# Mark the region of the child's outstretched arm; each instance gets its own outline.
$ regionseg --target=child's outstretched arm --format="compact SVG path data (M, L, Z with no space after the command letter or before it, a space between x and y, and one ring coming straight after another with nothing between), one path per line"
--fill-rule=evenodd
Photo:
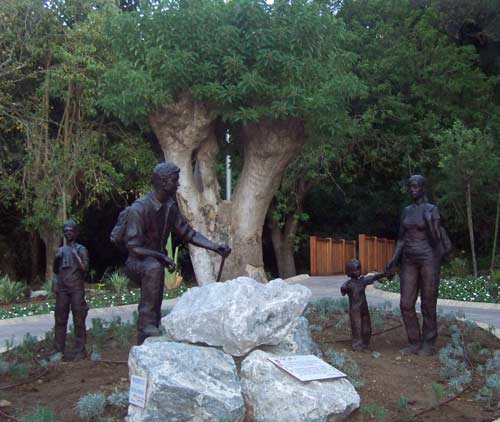
M378 273L370 276L366 276L364 277L365 285L373 284L374 282L383 278L387 277L387 275L384 271L384 273Z
M341 285L340 289L342 296L344 296L348 293L347 288L347 282L348 281L344 282L342 286Z

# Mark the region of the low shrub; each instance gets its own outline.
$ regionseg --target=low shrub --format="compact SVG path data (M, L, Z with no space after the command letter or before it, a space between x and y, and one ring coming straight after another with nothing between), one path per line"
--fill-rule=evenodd
M117 294L123 294L129 292L129 280L121 271L115 271L105 277L105 283L111 291Z
M21 282L13 281L7 275L3 275L5 276L0 277L0 303L6 304L14 302L18 300L23 297L25 289L25 284Z
M125 391L115 391L108 396L107 399L107 403L108 403L112 406L120 408L125 408L128 406L129 402L129 395L128 391L123 390Z
M31 411L20 418L20 422L57 422L58 420L54 411L46 406L38 405Z
M104 394L100 393L89 393L82 396L78 401L75 406L75 411L76 415L87 422L95 421L99 421L102 417L104 412L106 402L106 398Z

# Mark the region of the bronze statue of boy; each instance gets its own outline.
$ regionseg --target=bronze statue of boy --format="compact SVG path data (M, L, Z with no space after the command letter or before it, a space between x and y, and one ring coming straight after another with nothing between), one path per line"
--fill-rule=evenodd
M66 244L58 248L56 252L53 267L56 278L54 289L56 297L55 312L55 346L56 352L65 353L65 342L70 308L72 313L75 337L75 347L73 359L77 360L86 358L86 327L85 322L88 311L88 307L85 298L85 291L84 287L85 277L89 267L88 251L84 246L76 242L78 235L78 224L72 220L68 220L63 225L63 233Z
M371 323L365 291L366 287L378 280L387 276L386 272L368 276L361 276L361 265L360 261L356 259L352 259L346 263L346 273L350 278L340 288L342 296L348 295L349 299L349 314L351 327L352 343L352 349L355 351L363 351L368 348L371 336Z
M232 250L225 244L217 244L212 242L191 227L181 213L176 202L176 194L179 184L179 174L180 170L174 163L164 162L155 166L151 179L153 188L150 192L135 201L126 211L126 225L123 236L123 242L128 252L128 256L125 267L127 275L141 285L141 295L138 310L139 315L137 345L142 344L147 337L160 335L161 306L163 297L164 283L164 269L173 270L174 264L171 258L166 255L164 247L170 233L174 234L177 240L192 244L215 252L224 257L228 256Z

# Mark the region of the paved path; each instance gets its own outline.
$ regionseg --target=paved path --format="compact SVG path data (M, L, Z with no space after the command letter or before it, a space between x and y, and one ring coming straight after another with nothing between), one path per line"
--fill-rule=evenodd
M28 333L42 339L46 332L53 328L54 321L53 314L45 315L15 318L0 320L0 353L6 349L6 342L20 343L25 335ZM497 334L500 334L500 305L471 303L438 300L438 309L445 313L459 311L464 313L467 319L483 323L485 327L494 326L497 330ZM314 300L325 297L340 298L340 285L346 280L346 276L327 276L323 277L311 277L304 280L290 282L303 284L311 289ZM92 318L100 318L104 320L110 320L118 315L124 320L131 320L133 312L137 309L137 305L125 305L109 308L91 309L87 318L87 327L90 327ZM368 301L370 305L379 306L390 300L394 309L399 305L399 295L383 292L370 286L367 290ZM177 299L171 299L163 302L162 309L170 309L175 303Z

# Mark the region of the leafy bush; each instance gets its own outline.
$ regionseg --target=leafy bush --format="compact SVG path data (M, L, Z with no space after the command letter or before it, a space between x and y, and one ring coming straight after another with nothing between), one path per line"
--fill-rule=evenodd
M178 263L179 247L176 247L173 251L172 236L171 233L167 239L167 243L165 249L169 257L173 259L175 266L174 272L169 272L167 268L165 268L164 281L165 288L169 291L179 287L182 281L182 277L180 273L180 269Z
M35 336L32 336L29 332L24 335L22 343L15 348L15 352L19 355L26 359L32 359L35 353L38 340Z
M103 321L99 318L93 318L91 321L92 326L88 331L89 336L92 338L96 345L99 349L103 346L107 333Z
M77 416L81 418L88 422L93 421L99 421L103 415L106 402L106 398L104 394L100 393L89 393L80 397L75 407L75 412Z
M55 412L51 409L45 406L37 405L32 411L21 417L20 422L56 422L57 418Z
M470 274L469 264L466 258L460 257L456 257L447 262L443 267L441 272L443 277L464 277Z
M128 406L129 402L129 395L128 391L114 391L114 392L110 394L107 398L107 402L112 406L120 408L124 408Z
M31 369L32 369L32 365L25 363L20 362L22 363L17 363L12 366L10 370L10 374L14 377L18 379L26 379L29 377Z
M455 324L450 327L452 341L439 351L439 359L442 365L441 374L448 379L448 386L452 393L458 393L464 390L467 385L471 383L472 379L472 374L467 362L464 350L466 349L460 330ZM437 393L434 389L442 389L442 385L438 384L435 387L433 383L433 392L436 397Z
M130 339L133 334L135 334L135 329L136 325L134 325L130 322L122 321L121 317L115 316L109 324L108 328L112 333L113 338L119 345L123 347L127 346Z
M478 371L484 373L485 377L485 384L478 392L476 396L476 400L486 402L487 407L491 409L500 409L500 350L496 350L492 353L488 350L483 350L480 354L486 354L491 356L485 363L484 367L478 368Z
M432 382L431 387L432 389L434 406L436 407L439 406L440 400L443 398L445 391L444 387L440 384L436 382Z
M114 272L106 276L105 282L107 286L109 286L110 290L115 293L120 294L127 293L129 290L129 280L122 272L118 271L114 271Z
M376 421L379 422L385 421L386 415L385 408L376 404L367 404L361 406L361 413L366 414L368 414L371 418L375 418Z
M3 275L5 276L0 277L0 303L6 304L14 302L19 299L24 295L25 284L21 282L13 281L7 275Z

